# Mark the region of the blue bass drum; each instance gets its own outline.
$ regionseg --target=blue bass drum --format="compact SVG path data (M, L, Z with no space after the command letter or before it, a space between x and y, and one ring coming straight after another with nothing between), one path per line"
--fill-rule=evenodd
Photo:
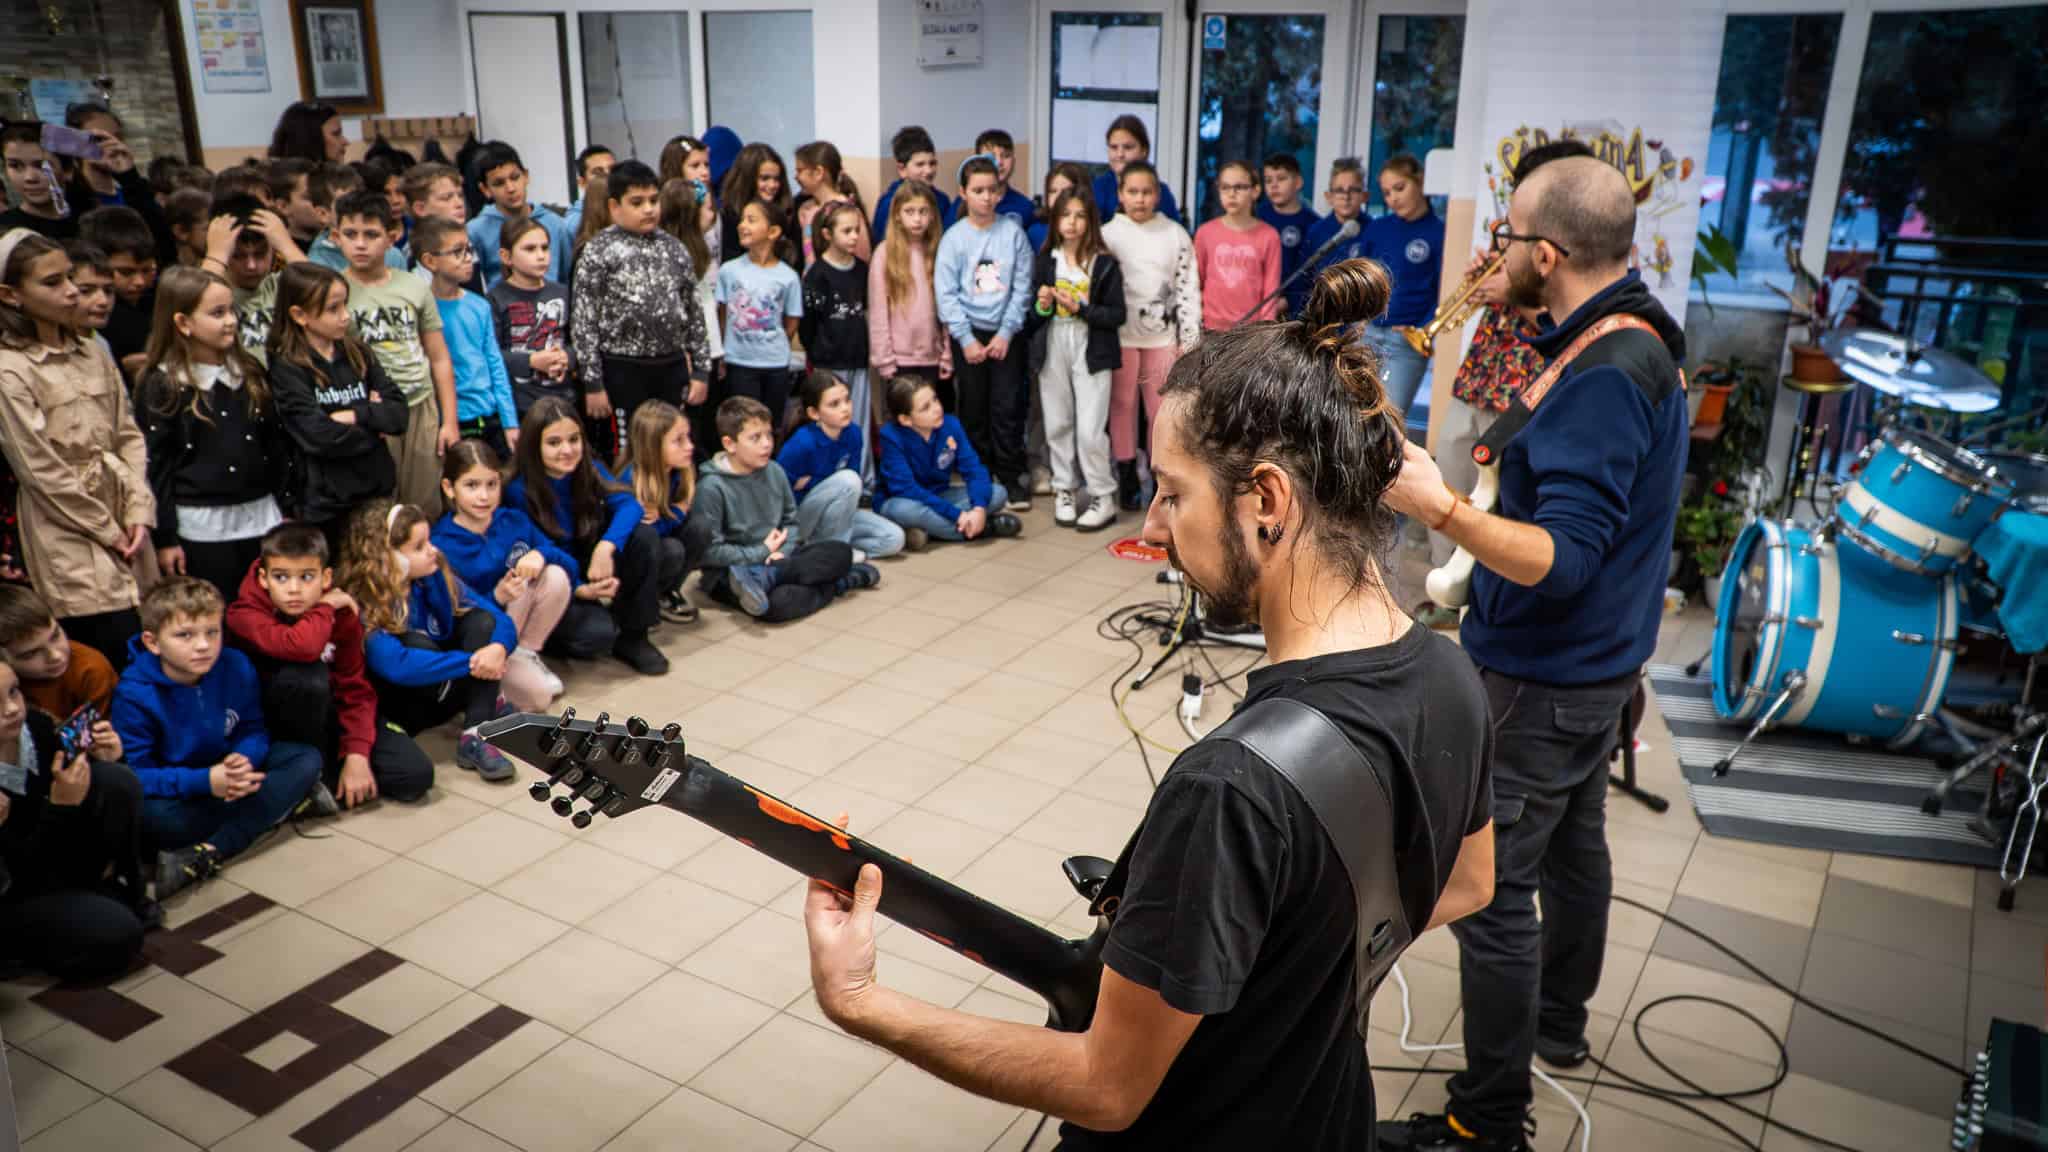
M1974 539L2005 510L2013 494L2013 484L1974 453L1924 432L1892 425L1860 453L1852 470L1854 476L1833 516L1842 540L1902 571L1929 576L1947 572L1970 553Z
M1777 715L1776 723L1864 736L1904 747L1919 736L1943 701L1956 647L1959 610L1954 577L1931 579L1899 572L1851 548L1841 548L1792 523L1761 520L1749 524L1737 540L1722 587L1712 657L1715 707L1724 718L1751 722L1767 708L1794 671L1805 674L1806 684Z

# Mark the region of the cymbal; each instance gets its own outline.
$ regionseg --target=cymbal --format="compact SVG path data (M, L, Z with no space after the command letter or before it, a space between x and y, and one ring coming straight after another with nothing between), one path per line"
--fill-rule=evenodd
M1995 409L2002 399L1999 385L1973 365L1949 353L1890 334L1864 329L1837 329L1824 334L1820 346L1850 377L1910 405L1961 413L1979 413Z

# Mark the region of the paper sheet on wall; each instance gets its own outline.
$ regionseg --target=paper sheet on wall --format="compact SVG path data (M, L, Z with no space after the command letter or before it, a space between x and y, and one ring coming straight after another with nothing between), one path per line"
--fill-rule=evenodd
M1155 26L1063 24L1060 29L1060 65L1057 87L1147 91L1158 90L1160 29Z
M260 0L194 0L193 18L204 92L213 93L257 93L270 91L266 49L260 14Z
M66 108L75 103L100 101L100 92L91 80L70 78L36 78L29 82L30 96L38 119L45 123L63 124Z
M1077 161L1087 163L1107 163L1105 136L1110 123L1117 117L1129 113L1137 116L1145 123L1148 133L1156 137L1157 108L1155 104L1068 99L1054 99L1052 115L1052 157L1054 161Z

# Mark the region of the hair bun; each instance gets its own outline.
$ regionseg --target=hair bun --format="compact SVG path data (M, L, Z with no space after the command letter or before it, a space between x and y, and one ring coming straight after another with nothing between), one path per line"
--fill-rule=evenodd
M1312 332L1333 325L1347 325L1373 319L1385 311L1391 297L1392 285L1390 276L1382 265L1372 259L1352 258L1331 265L1317 276L1300 319Z

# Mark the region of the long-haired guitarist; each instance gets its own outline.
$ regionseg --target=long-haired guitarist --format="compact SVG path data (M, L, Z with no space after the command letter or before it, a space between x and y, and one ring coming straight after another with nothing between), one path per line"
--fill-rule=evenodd
M1448 535L1476 559L1462 646L1483 675L1494 728L1494 814L1502 864L1492 905L1453 928L1460 942L1466 1070L1450 1079L1448 1112L1380 1126L1382 1148L1511 1152L1527 1148L1531 1051L1564 1068L1586 1060L1587 1003L1599 985L1612 883L1604 826L1606 763L1623 709L1655 644L1688 438L1687 411L1677 366L1684 356L1681 330L1627 265L1637 218L1631 190L1618 170L1592 157L1564 157L1522 177L1493 243L1505 251L1509 303L1539 308L1555 319L1530 340L1548 364L1486 438L1500 441L1498 514L1479 512L1449 490L1430 456L1412 445L1386 503Z
M1370 1149L1375 1114L1360 989L1360 903L1349 862L1292 776L1236 740L1212 734L1174 759L1097 907L1115 899L1096 1011L1087 1031L1073 1035L934 1007L888 987L872 941L882 874L865 866L851 898L814 883L806 910L814 988L826 1015L846 1029L971 1092L1060 1118L1062 1149ZM1494 869L1485 695L1469 663L1449 640L1414 624L1394 602L1381 568L1395 519L1381 499L1400 469L1404 431L1354 327L1384 309L1391 287L1379 265L1355 259L1323 271L1299 320L1249 325L1209 335L1171 370L1152 432L1158 490L1144 529L1206 599L1211 620L1243 620L1263 628L1272 665L1251 674L1240 715L1321 712L1317 764L1356 766L1393 784L1383 865L1363 886L1394 870L1404 931L1419 932L1478 910L1490 899Z

